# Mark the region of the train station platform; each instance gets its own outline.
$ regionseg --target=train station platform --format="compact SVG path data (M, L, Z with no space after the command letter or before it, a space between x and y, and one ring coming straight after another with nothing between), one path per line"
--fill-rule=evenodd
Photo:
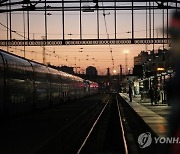
M156 135L162 137L167 136L167 129L168 131L167 124L168 116L170 112L170 107L166 104L159 104L151 106L151 104L149 100L143 101L140 100L140 97L134 97L132 102L129 102L129 99L128 94L124 93L120 93L120 94L122 97L129 105L143 120L151 129Z

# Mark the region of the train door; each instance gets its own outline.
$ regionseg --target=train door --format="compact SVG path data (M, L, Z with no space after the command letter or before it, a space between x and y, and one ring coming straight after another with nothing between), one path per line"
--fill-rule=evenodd
M0 111L2 111L3 110L5 101L4 102L5 96L5 91L4 93L5 89L5 79L4 68L4 64L3 59L1 53L0 56Z

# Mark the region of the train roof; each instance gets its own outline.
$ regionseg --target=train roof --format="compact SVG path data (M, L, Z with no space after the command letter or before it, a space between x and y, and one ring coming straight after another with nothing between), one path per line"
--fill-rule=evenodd
M11 58L18 58L19 63L21 64L22 63L22 65L25 65L26 62L26 66L28 64L30 65L30 63L26 59L24 59L18 56L16 56L14 54L11 54L0 49L0 52L2 52L2 54L4 54L4 55L9 55ZM24 63L24 64L23 63Z
M23 60L29 62L33 65L35 66L35 65L40 67L40 65L42 69L44 67L45 70L43 71L46 71L45 66L47 69L48 70L49 69L51 73L54 73L58 71L58 75L59 74L64 77L67 78L65 77L70 78L73 80L79 81L83 82L85 80L77 76L72 75L62 71L60 71L51 67L47 66L43 64L29 59L22 57L19 56L12 53L10 53L1 49L0 48L0 52L4 53L5 54L13 56ZM89 82L91 82L90 80Z

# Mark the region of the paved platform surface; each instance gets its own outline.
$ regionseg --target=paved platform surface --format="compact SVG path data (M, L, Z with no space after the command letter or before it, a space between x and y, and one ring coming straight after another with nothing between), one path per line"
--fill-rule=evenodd
M150 99L146 99L142 101L141 100L140 96L136 96L132 99L136 102L139 103L145 107L149 109L163 117L167 120L168 120L171 108L171 107L166 104L161 104L163 103L159 102L156 104L155 104L152 106L150 102Z
M153 131L155 133L159 136L166 136L167 134L167 122L170 110L170 107L165 104L158 104L153 106L152 107L150 102L148 99L144 101L140 101L140 97L135 97L132 102L129 102L129 99L128 94L122 93L119 94L125 99L125 100L134 110L144 121Z

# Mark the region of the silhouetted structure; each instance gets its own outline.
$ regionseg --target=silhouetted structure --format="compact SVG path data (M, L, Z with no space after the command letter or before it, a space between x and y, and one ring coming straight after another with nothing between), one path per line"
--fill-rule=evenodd
M95 67L91 66L90 66L86 68L86 75L90 77L91 78L92 76L92 78L97 76L97 69Z
M143 77L143 66L141 65L135 65L134 64L133 75L141 77Z
M137 65L143 65L143 63L144 63L148 60L149 56L148 52L142 51L141 51L139 55L135 57L134 58L134 63L135 67Z
M172 56L170 51L166 49L162 50L158 49L160 50L154 51L150 51L150 53L143 51L141 51L141 52L138 56L134 57L134 71L133 69L134 74L138 76L142 76L143 74L143 72L146 76L147 77L152 76L158 73L165 72L174 68L173 63Z
M59 71L60 70L67 73L71 74L75 74L73 70L73 67L64 66L60 66L62 67L59 67Z

